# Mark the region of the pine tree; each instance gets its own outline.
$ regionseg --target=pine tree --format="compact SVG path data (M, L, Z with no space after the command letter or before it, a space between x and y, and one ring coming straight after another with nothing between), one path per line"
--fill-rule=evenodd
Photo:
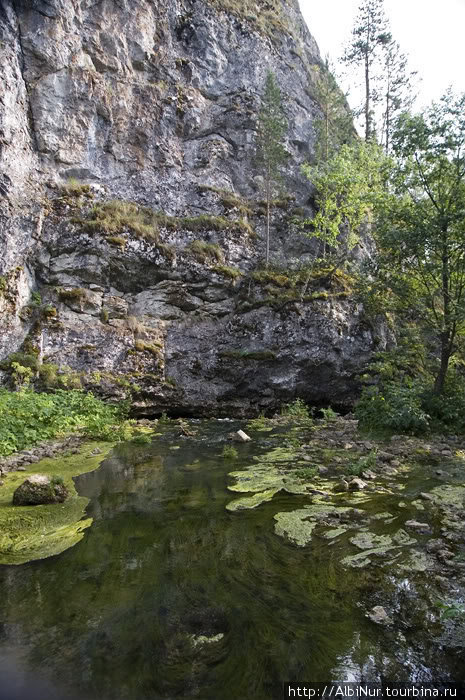
M352 117L345 96L338 85L331 65L327 56L324 64L317 67L317 75L315 83L315 96L321 111L321 117L314 119L316 134L316 144L315 153L317 161L323 160L327 162L341 144L348 142L355 133L352 122Z
M399 113L410 109L416 97L414 89L414 79L417 73L409 71L407 67L407 56L401 53L399 44L392 39L385 47L384 62L383 97L384 106L383 111L382 142L387 154L390 150L395 118Z
M263 172L266 202L266 243L265 266L269 264L271 209L274 190L280 180L280 170L286 160L288 154L282 143L287 129L287 122L283 108L281 92L272 71L268 71L263 92L260 111L258 116L257 139L257 160Z
M342 61L349 65L363 66L364 75L365 95L362 111L364 115L365 140L371 140L375 137L374 114L374 106L379 99L379 95L374 86L376 75L376 64L380 59L382 48L392 40L387 20L384 13L383 0L363 0L358 12L352 32L352 39L346 49Z

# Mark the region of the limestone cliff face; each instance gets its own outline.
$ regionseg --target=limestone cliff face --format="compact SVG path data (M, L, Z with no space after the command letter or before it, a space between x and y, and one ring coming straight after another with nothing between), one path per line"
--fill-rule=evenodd
M351 403L356 373L372 351L374 330L348 292L347 279L330 280L305 273L287 275L256 272L263 253L262 181L254 164L257 114L266 73L272 69L283 92L288 122L285 192L277 205L272 240L272 258L284 268L313 259L315 245L297 231L295 220L311 213L308 182L300 175L300 164L312 156L314 133L312 123L319 110L314 98L313 76L320 61L318 50L302 19L295 0L0 0L0 360L16 350L36 354L49 368L41 373L44 383L79 382L113 398L130 392L135 410L142 414L169 410L180 413L237 414L269 409L298 395L315 402ZM379 328L376 343L385 342Z

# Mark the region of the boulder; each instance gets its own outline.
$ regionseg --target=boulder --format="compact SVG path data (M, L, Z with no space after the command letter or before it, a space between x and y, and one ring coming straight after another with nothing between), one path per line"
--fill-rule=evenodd
M381 606L374 606L371 611L367 613L367 617L375 623L385 625L392 625L392 619L388 615L384 608Z
M235 436L235 440L239 442L246 442L251 440L251 439L244 431L240 430L239 430L234 434Z
M37 474L33 474L26 479L15 491L13 495L13 505L23 506L30 505L40 505L58 503L64 502L68 496L68 491L65 485L55 478L55 480L45 475Z
M363 480L357 477L355 477L349 482L348 486L349 490L354 490L359 491L364 489L368 485Z

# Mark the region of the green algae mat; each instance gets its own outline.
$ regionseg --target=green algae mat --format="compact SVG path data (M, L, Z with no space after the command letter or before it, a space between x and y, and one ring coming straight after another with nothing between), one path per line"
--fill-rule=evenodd
M88 499L78 495L74 485L73 477L96 470L112 447L107 443L89 443L78 454L43 459L29 467L27 472L10 472L3 479L4 485L0 487L0 564L19 565L30 561L42 559L58 554L73 546L83 538L86 530L92 523L92 518L84 518ZM37 474L62 477L70 495L65 502L51 505L23 506L12 506L12 499L14 491L30 474ZM99 448L99 455L91 453Z
M237 422L194 422L198 437L181 437L175 421L149 444L119 443L98 469L85 457L65 474L57 459L52 473L69 475L86 470L76 481L76 490L87 505L84 518L94 521L80 542L61 554L20 566L0 566L0 674L4 688L3 668L19 683L25 678L52 683L52 688L41 696L109 700L165 700L169 698L200 698L204 700L281 700L283 681L306 679L354 678L377 682L382 678L428 683L433 678L465 680L465 618L459 617L465 598L464 478L452 463L441 463L443 477L436 474L437 464L412 466L409 472L383 476L383 466L362 492L341 491L341 476L359 455L333 449L308 431L297 444L290 435L253 432L251 442L238 445L235 460L221 457L230 431L244 426ZM379 626L369 614L380 605L393 624ZM406 523L416 518L428 523L432 532L422 535ZM67 524L86 527L78 506ZM425 510L416 510L419 499ZM36 464L29 471L42 471Z

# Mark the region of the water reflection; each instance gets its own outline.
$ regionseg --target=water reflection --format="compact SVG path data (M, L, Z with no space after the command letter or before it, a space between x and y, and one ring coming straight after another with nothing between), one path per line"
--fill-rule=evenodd
M363 571L342 569L336 548L317 538L310 549L297 549L273 533L273 516L277 510L276 502L263 504L258 510L231 515L224 508L230 497L225 487L229 465L218 457L217 436L226 430L221 424L208 428L205 441L185 441L180 450L170 451L168 442L151 447L122 446L97 471L77 479L78 491L92 499L88 510L95 522L82 542L58 557L20 567L0 567L0 659L22 679L45 682L55 689L66 688L66 697L141 700L179 697L224 700L280 698L282 681L325 681L329 679L376 680L385 677L398 680L430 680L433 667L445 677L465 673L463 660L441 656L441 648L425 636L425 615L430 603L427 586L420 588L407 577L386 576L375 569ZM379 629L365 617L366 606L378 604L380 596L395 609L409 610L403 629ZM299 498L279 495L279 510L298 507ZM60 689L46 696L59 698Z

